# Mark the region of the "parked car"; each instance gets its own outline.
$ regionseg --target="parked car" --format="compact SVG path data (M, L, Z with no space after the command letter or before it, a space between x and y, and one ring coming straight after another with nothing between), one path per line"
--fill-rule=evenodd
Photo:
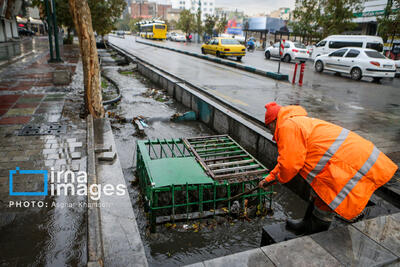
M282 58L284 62L289 62L293 60L304 61L306 61L309 57L309 52L304 44L303 44L299 42L285 41L284 46ZM271 57L280 58L279 47L280 47L280 43L279 42L265 49L265 57L266 59L270 59Z
M173 41L180 42L184 42L186 41L186 37L184 35L176 33L177 34L171 35L170 40Z
M313 50L312 58L314 59L318 56L328 54L342 48L347 47L367 48L377 50L375 51L382 52L383 50L383 42L382 38L377 36L359 35L331 35L316 44Z
M315 58L314 67L317 72L321 72L325 70L329 70L338 73L344 73L349 74L353 80L359 80L363 77L373 77L374 81L378 82L383 78L394 78L396 70L394 62L375 50L371 49L348 47L350 48L343 48L326 55L321 55Z
M214 38L202 45L201 50L202 54L212 54L217 56L218 57L236 57L239 62L246 53L246 47L243 45L237 40L233 38L216 37L218 38Z
M19 27L18 30L19 35L24 36L31 36L35 35L35 32L21 27Z
M400 60L395 60L396 72L395 76L398 77L400 77Z

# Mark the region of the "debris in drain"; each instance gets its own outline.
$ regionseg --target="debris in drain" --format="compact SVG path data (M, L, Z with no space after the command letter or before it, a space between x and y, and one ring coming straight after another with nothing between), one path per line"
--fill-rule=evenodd
M175 113L175 114L171 116L171 121L177 122L182 121L193 121L197 120L197 117L195 112L193 111L188 111L188 112L181 114L183 113Z
M144 134L144 128L142 124L140 123L139 118L138 120L137 118L133 120L137 129L140 134Z
M126 123L130 121L130 120L124 117L119 115L114 112L110 112L109 110L108 115L108 117L111 118L116 119L111 122L114 123L112 122L122 123Z
M143 96L155 99L157 101L161 102L165 102L169 101L169 97L166 95L166 91L164 90L158 90L153 88L149 88L144 94L143 92Z

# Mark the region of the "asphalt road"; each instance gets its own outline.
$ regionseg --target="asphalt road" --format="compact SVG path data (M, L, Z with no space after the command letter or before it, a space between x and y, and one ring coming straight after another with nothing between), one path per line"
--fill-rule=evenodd
M381 84L373 83L367 80L354 81L346 77L339 77L329 73L316 73L311 69L312 65L308 61L303 86L301 87L285 82L276 81L272 79L201 59L159 48L137 43L134 36L127 36L123 39L110 36L108 41L179 77L207 90L216 96L229 102L234 106L255 117L260 120L264 119L264 106L267 102L275 101L282 105L298 104L306 108L310 116L320 118L340 125L356 132L372 141L385 152L399 154L400 148L400 79L390 80L384 80ZM278 62L274 60L265 60L262 56L262 52L250 53L243 59L243 63L257 67L262 65L264 70L274 70L277 66ZM187 49L198 49L192 44L186 45L166 42L167 45L181 46ZM282 63L281 68L282 72L292 69L294 64Z
M325 72L322 76L314 71L313 62L306 62L305 74L303 84L307 86L319 86L325 82L332 83L341 82L341 81L345 82L349 80L352 82L359 84L359 81L351 81L349 75L341 75L344 77L338 77L332 72ZM276 72L278 69L279 60L274 58L268 59L270 60L265 59L264 52L258 50L253 52L247 52L246 56L239 63L251 66L268 71L272 71ZM195 43L190 43L167 41L155 41L138 38L140 41L151 42L156 44L192 52L201 53L201 44ZM285 74L289 74L290 80L291 83L295 66L295 62L287 63L281 62L280 71ZM400 88L400 79L396 79L392 81L388 79L383 79L379 85L381 85ZM372 88L377 84L372 82L372 78L365 77L362 81L372 83ZM227 58L233 61L237 62L235 58ZM299 69L298 67L297 76L297 81L298 83Z

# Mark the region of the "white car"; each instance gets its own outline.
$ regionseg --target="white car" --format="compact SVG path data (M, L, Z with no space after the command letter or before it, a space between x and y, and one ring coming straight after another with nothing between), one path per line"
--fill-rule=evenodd
M396 71L395 77L396 75L396 77L400 77L400 60L395 60L394 63L395 61Z
M378 36L360 35L331 35L317 43L313 49L312 59L314 59L318 56L328 54L342 48L349 47L365 48L369 49L373 49L379 52L383 52L383 42L382 38Z
M348 48L343 48L326 55L317 56L314 62L314 67L317 72L321 72L325 70L333 71L337 73L341 73L350 74L352 79L359 80L363 77L373 77L377 83L382 78L394 78L396 70L393 60L387 58L375 50L371 49L357 48L350 47Z
M186 37L184 35L180 34L174 34L176 35L171 35L170 39L171 41L184 42L186 41Z
M293 60L304 61L306 61L309 57L309 52L304 44L298 42L286 41L284 44L283 55L282 53L282 58L284 62L289 62ZM270 59L271 57L280 58L279 49L280 44L279 42L265 49L265 57L266 59Z

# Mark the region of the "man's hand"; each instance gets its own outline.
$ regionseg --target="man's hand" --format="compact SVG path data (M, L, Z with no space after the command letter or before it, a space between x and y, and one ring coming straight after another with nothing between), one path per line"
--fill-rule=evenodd
M268 183L267 178L269 175L265 175L267 176L264 176L262 180L259 183L259 187L262 189L266 189L264 188L275 183L277 182L274 180L269 182Z

